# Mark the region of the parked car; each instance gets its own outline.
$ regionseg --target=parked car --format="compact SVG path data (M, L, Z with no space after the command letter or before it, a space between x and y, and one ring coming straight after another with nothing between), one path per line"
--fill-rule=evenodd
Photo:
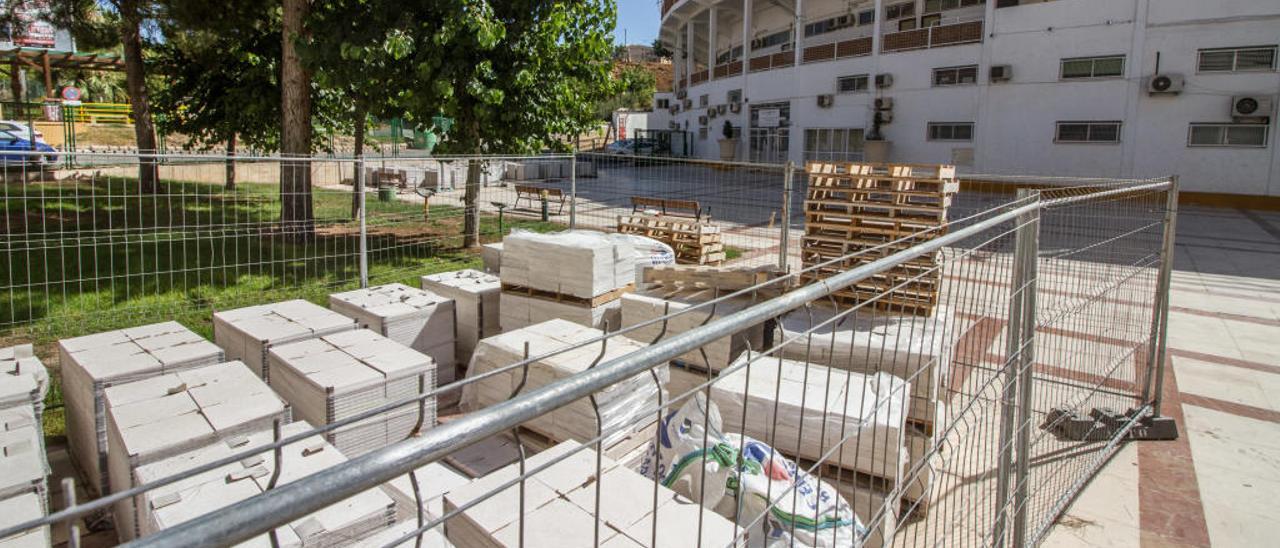
M23 137L24 138L29 137L32 131L34 131L36 141L40 143L46 143L43 133L31 126L26 122L14 120L0 120L0 131L7 131Z
M51 146L38 140L34 144L27 138L10 131L0 130L0 162L6 167L18 165L40 165L53 164L57 162L57 150ZM36 153L51 153L49 154L34 154Z
M634 140L630 139L622 139L609 144L605 147L604 151L609 154L634 154Z

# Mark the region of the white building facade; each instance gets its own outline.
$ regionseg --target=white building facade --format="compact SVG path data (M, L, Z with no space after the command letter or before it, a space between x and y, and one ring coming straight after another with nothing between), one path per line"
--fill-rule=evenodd
M1275 142L1276 104L1280 89L1276 47L1280 42L1280 0L664 0L661 39L674 51L676 92L658 125L691 132L694 156L718 159L726 120L738 136L737 159L767 162L862 159L877 116L890 161L956 164L967 173L1116 177L1179 175L1185 191L1280 197L1280 149Z

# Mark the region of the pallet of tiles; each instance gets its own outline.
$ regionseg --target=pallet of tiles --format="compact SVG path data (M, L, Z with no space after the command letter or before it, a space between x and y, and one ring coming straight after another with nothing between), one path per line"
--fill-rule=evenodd
M271 429L274 422L289 423L290 408L242 362L229 362L171 373L133 382L114 385L105 389L104 397L108 422L108 469L112 492L123 491L141 484L135 474L137 468L173 455L260 430ZM117 533L121 540L130 540L140 534L137 508L131 498L116 504L113 510Z
M6 498L0 496L0 528L5 528L32 520L41 518L47 515L45 501L33 493L26 493ZM10 537L0 538L0 547L7 548L46 548L50 546L52 538L49 526L45 525L34 529L21 532Z
M320 426L433 390L436 386L436 366L429 356L366 329L338 333L271 348L268 358L274 388L293 408L296 417ZM419 405L407 405L327 433L325 438L346 456L355 457L406 439L418 427L430 429L436 422L436 402L433 396Z
M241 360L270 384L266 355L271 347L309 339L334 333L357 329L356 320L301 299L216 312L213 316L214 341L226 351L227 359Z
M500 275L503 285L568 297L595 299L633 283L635 278L635 252L630 239L607 235L601 232L582 230L572 230L543 234L528 232L516 232L504 238Z
M601 458L601 475L596 479L596 455L590 448L568 455L579 444L567 441L526 459L526 470L552 462L552 466L524 481L524 516L521 515L520 484L512 485L446 521L446 532L449 542L460 548L518 546L536 547L589 546L595 544L597 516L599 520L599 545L613 547L746 546L747 538L735 539L737 531L733 522L662 486L658 486L656 517L653 481L606 458ZM445 496L444 509L450 512L496 489L504 483L520 476L517 462L454 490ZM599 511L596 515L596 492L601 492ZM656 544L653 537L655 518L658 526Z
M896 484L903 478L908 458L902 439L906 427L905 406L908 387L905 381L887 374L865 375L822 366L764 357L731 373L714 376L709 387L711 400L716 404L723 420L724 431L742 434L762 441L793 457L827 462L848 470L881 478ZM668 391L674 394L688 392L709 381L705 372L673 367ZM842 443L843 449L823 459L825 452ZM733 365L746 364L745 355Z
M394 283L370 288L330 295L330 308L355 319L362 328L369 329L396 342L430 356L436 365L437 373L449 372L447 383L451 382L456 364L455 316L454 301L424 290Z
M707 222L684 218L658 215L638 214L618 215L617 231L624 234L636 234L657 240L671 246L675 253L677 262L683 264L706 265L714 266L723 263L726 258L726 252L720 227Z
M265 492L269 487L276 466L270 450L258 455L196 475L188 479L148 491L136 497L141 535L145 536L172 527ZM309 515L298 518L276 530L279 546L346 546L380 532L394 524L395 502L377 486ZM272 442L274 433L269 429L212 443L138 468L135 473L139 482L147 483ZM277 486L284 485L319 471L344 464L348 459L320 437L316 436L283 447ZM311 427L304 422L296 422L283 426L280 436L287 437L307 432ZM269 546L268 534L251 540L252 545Z
M68 443L73 462L86 478L86 488L92 495L101 496L108 492L107 455L107 423L103 393L107 387L175 372L225 362L223 349L173 321L150 325L61 340L58 344Z
M801 251L803 264L807 271L801 280L811 282L868 263L945 233L948 207L959 188L954 166L940 165L833 163L811 162L806 167L810 182L804 206L805 228ZM930 316L937 303L941 277L935 255L922 257L870 278L838 293L841 300L856 303L874 300L877 307Z
M468 364L479 340L500 333L500 301L501 283L498 277L475 270L466 269L455 271L428 275L421 277L422 289L455 301L456 359L459 364ZM447 383L453 380L442 375L439 382Z
M713 289L687 289L680 287L668 289L663 286L641 293L625 295L622 300L622 328L634 327L670 314L675 314L714 299L718 293ZM646 343L654 342L660 335L666 338L694 329L717 318L725 316L749 307L753 302L750 297L739 296L714 305L705 305L698 309L670 318L664 322L656 322L642 326L627 334L628 338ZM748 348L763 349L764 331L763 324L757 324L682 355L676 360L699 368L717 371L726 367Z
M522 425L556 442L568 440L589 441L596 437L598 427L607 433L603 446L607 449L652 422L653 415L644 411L656 408L661 388L648 373L635 376L595 393L600 415L599 422L589 399L584 398L551 412L530 419ZM523 368L514 368L466 385L463 389L462 402L464 409L476 410L507 401L523 380L523 391L527 392L586 371L594 364L601 363L641 350L643 345L621 337L613 337L605 344L595 343L537 360L527 366L527 377ZM467 374L471 377L501 369L524 360L526 347L530 358L535 358L602 336L602 331L578 325L565 320L551 320L483 340L477 350ZM659 382L666 382L666 366L655 369Z
M11 408L0 412L0 499L6 499L29 494L36 496L40 503L40 510L44 509L47 502L48 492L47 477L50 469L43 449L43 427L33 421L34 412L29 406Z

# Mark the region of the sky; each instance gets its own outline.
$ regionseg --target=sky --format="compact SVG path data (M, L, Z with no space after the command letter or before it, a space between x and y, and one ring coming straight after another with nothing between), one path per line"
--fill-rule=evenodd
M650 45L657 36L660 19L660 0L617 0L618 16L617 27L615 31L615 43L622 44L624 40L624 28L627 43Z

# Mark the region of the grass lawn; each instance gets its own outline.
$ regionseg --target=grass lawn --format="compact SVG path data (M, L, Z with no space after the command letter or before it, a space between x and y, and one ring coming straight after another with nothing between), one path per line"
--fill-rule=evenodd
M140 196L134 179L115 178L110 180L3 185L4 244L0 246L0 345L33 342L45 365L57 369L55 342L59 339L175 319L210 340L212 311L300 297L326 306L331 292L359 286L358 225L350 219L350 192L318 189L314 192L316 236L300 244L280 232L277 187L265 184L243 184L231 193L216 185L165 180L156 195ZM431 205L429 220L423 219L422 205L398 201L381 202L368 195L369 271L371 283L401 282L416 287L422 274L481 266L478 252L462 249L462 208ZM564 228L561 224L506 216L504 233L516 228L545 232ZM51 410L46 417L46 433L61 435L60 395L55 388L50 395ZM500 240L496 216L481 216L481 241Z

